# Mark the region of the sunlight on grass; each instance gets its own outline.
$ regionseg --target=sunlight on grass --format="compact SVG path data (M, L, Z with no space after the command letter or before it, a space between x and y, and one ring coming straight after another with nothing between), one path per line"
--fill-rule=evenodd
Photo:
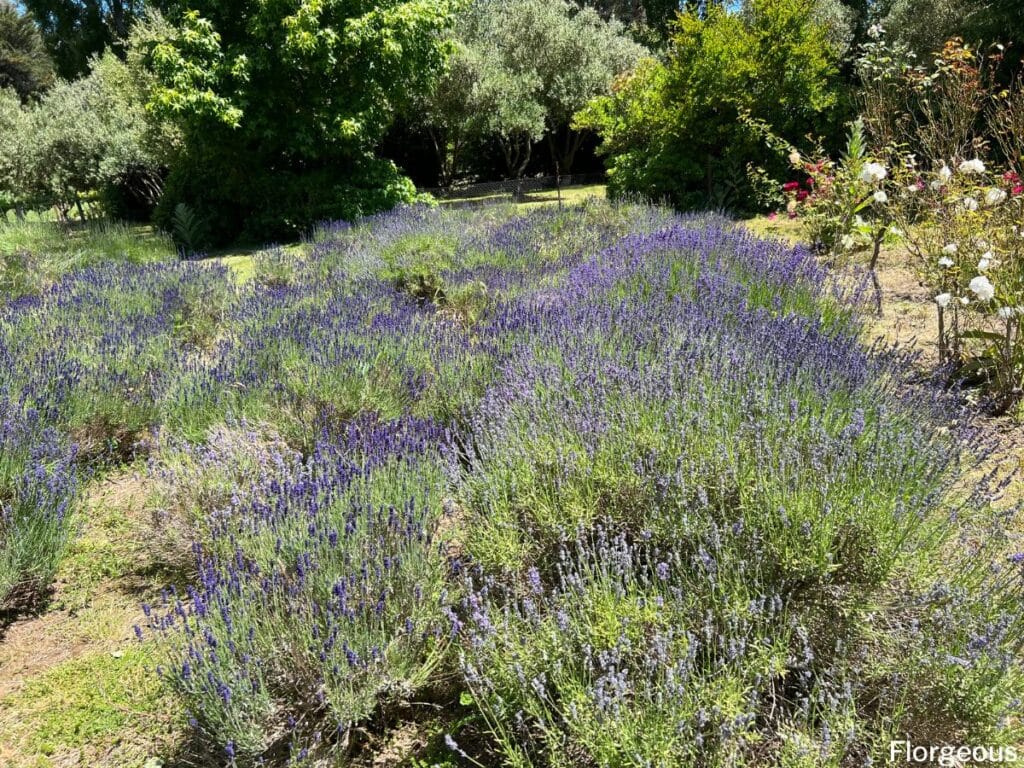
M66 765L113 766L141 765L157 748L167 749L184 726L184 718L152 671L157 661L153 646L132 645L121 651L92 653L56 666L31 681L21 690L0 701L0 763L9 768L21 768Z
M803 222L797 219L790 219L784 216L771 217L762 215L742 220L742 224L753 233L760 237L768 237L781 239L793 243L806 241L806 229Z
M561 190L562 205L575 205L590 199L607 199L607 188L605 184L586 185L565 187ZM546 189L526 193L522 201L515 204L520 211L536 208L558 205L558 191L554 189ZM508 202L512 197L510 192L483 196L461 197L457 196L439 200L438 204L443 207L455 207L471 203L481 205Z

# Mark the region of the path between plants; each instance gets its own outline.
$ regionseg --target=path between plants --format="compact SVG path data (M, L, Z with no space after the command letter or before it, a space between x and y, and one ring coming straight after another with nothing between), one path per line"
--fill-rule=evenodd
M79 516L82 528L60 570L52 599L42 614L21 619L8 627L0 644L0 764L7 768L63 766L142 766L151 757L165 750L176 740L182 718L151 672L157 663L156 649L135 639L133 627L143 621L140 603L153 597L154 586L160 582L145 551L149 520L146 485L141 473L128 470L92 482Z

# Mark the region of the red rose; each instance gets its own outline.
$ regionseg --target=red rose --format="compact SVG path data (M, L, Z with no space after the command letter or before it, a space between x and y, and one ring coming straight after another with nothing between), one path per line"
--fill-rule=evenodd
M799 188L799 182L791 181L784 184L782 188L784 192L793 192Z

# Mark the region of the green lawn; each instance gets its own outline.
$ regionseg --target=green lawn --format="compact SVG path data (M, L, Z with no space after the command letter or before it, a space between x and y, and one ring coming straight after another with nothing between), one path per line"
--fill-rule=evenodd
M561 191L561 195L563 204L577 204L589 199L607 199L607 192L605 183L564 187ZM558 191L554 189L548 190L539 190L527 193L522 201L516 204L520 209L554 205L558 205ZM480 196L474 196L452 197L439 200L440 206L448 206L470 202L482 204L507 202L511 197L508 193Z

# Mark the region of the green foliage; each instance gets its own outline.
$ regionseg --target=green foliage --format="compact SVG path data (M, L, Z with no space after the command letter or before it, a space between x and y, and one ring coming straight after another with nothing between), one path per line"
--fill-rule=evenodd
M188 204L180 202L174 209L171 219L171 231L175 240L184 251L187 256L197 253L205 239L205 224Z
M53 80L53 66L34 21L7 0L0 0L0 89L13 88L23 100L45 89Z
M618 85L612 95L596 99L577 116L576 125L595 129L603 139L603 152L609 156L609 181L612 194L638 193L654 199L666 198L680 208L715 206L741 210L752 205L752 192L746 176L747 164L772 162L756 134L739 117L744 114L770 123L779 134L794 142L809 133L830 133L840 105L837 77L838 48L832 40L832 31L810 13L815 5L807 0L754 0L737 13L713 6L703 15L691 11L680 16L672 37L672 47L665 63L649 61Z
M0 98L0 208L44 210L56 206L62 219L74 208L84 220L83 202L97 192L124 186L152 204L160 191L159 167L166 151L166 138L146 111L134 71L110 53L93 61L91 73L76 81L58 83L36 103L18 107L9 95Z
M941 49L946 40L958 36L972 44L983 45L997 42L1018 44L1024 40L1024 16L1017 0L992 0L982 3L971 0L894 0L881 23L894 39L909 46L924 61ZM1020 62L1020 51L1014 50L1015 46L1011 50L1011 55L1016 62Z
M521 176L530 161L534 143L547 136L552 160L564 173L570 173L582 136L568 127L573 114L594 97L607 92L615 76L633 67L646 50L632 40L618 20L605 21L591 8L581 9L566 0L516 0L509 2L474 0L460 19L454 34L454 53L444 76L423 105L422 116L434 139L445 177L449 180L458 170L458 162L467 141L474 137L494 137L500 145L510 177Z
M366 7L340 1L252 5L241 0L204 0L182 15L173 29L153 29L138 42L158 80L149 105L181 126L185 141L184 154L175 161L156 219L167 225L176 205L185 201L209 218L213 242L222 242L239 235L255 238L293 236L323 218L353 218L412 200L415 190L391 163L375 158L371 152L389 124L393 110L429 88L442 66L447 49L439 34L451 23L452 3L417 0L392 0Z
M38 21L44 39L61 77L71 80L88 72L90 59L127 37L133 22L142 15L143 4L142 0L25 0L21 3ZM153 4L158 7L163 4L159 1Z

